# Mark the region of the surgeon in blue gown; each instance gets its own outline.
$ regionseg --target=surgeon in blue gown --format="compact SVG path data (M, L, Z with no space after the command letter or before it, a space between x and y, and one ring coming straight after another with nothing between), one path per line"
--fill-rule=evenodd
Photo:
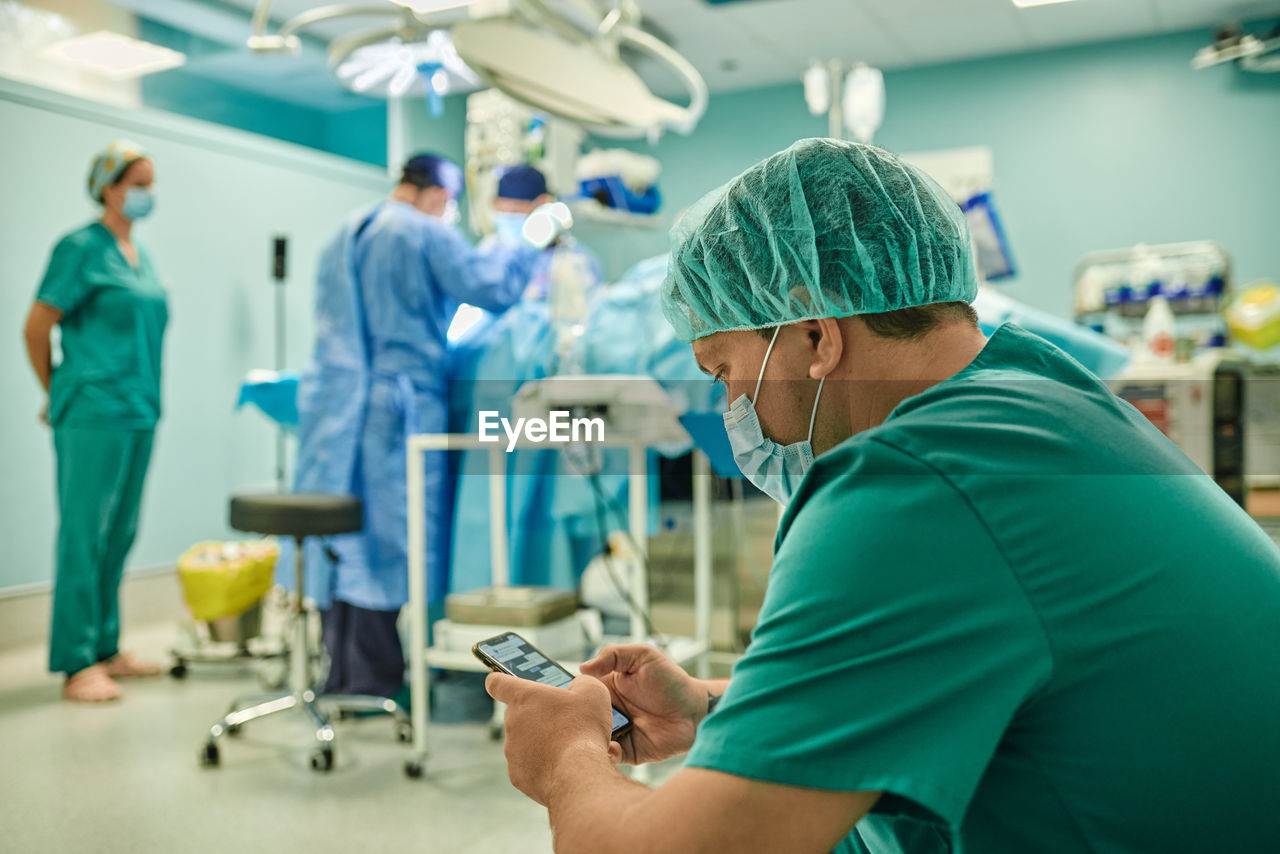
M403 686L403 656L395 625L398 612L408 599L405 439L411 433L444 432L447 426L446 330L460 302L499 312L518 300L539 253L530 248L499 248L485 254L474 250L453 223L463 183L460 167L442 157L425 153L409 159L391 197L353 213L323 251L318 282L315 357L299 383L299 447L295 488L300 492L350 493L364 500L364 531L307 544L307 591L321 606L324 637L331 661L327 692L395 696ZM427 571L430 597L437 598L448 550L450 500L443 455L427 455L425 462Z
M525 381L547 377L554 366L555 349L550 323L551 267L559 255L568 254L580 258L589 300L594 296L603 278L598 258L582 245L564 237L540 253L519 302L504 313L477 311L470 325L461 331L455 323L451 353L450 422L452 431L476 434L479 411L492 410L510 418L512 396ZM469 580L462 588L450 582L451 591L489 585L490 577L489 528L489 452L475 449L460 454L456 492L452 561L454 573ZM547 514L539 488L544 478L555 472L556 452L517 450L506 461L509 467L507 514L514 576L516 583L547 583L522 571L531 559L541 565L547 558L537 557ZM545 177L533 166L511 166L500 175L492 215L496 232L481 247L520 245L523 222L538 206L554 200L548 192Z
M616 283L592 290L582 358L587 373L644 374L656 379L681 411L707 412L723 406L684 345L678 341L660 313L659 289L667 267L666 254L638 263ZM508 479L507 510L512 582L574 588L584 567L602 548L595 491L585 478L565 473L560 452L526 451L515 453ZM554 347L546 301L527 297L488 326L478 324L454 344L452 355L451 416L456 429L474 430L475 410L485 408L508 412L510 397L524 381L546 377L553 368ZM463 591L490 585L490 572L487 452L475 452L465 461L457 485L450 590ZM618 511L627 501L627 452L607 451L595 484L614 506L606 515L605 526L611 530L627 526ZM656 512L657 477L650 477L650 508ZM651 459L650 474L656 473L656 462Z

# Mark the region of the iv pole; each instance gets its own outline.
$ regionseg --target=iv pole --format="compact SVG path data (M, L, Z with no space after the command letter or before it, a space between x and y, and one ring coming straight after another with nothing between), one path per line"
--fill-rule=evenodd
M276 235L273 240L273 265L272 276L274 281L275 301L274 315L275 325L275 368L277 375L285 369L286 337L286 325L285 321L286 303L285 281L286 276L287 237L283 235ZM276 442L276 482L277 492L282 494L288 491L285 471L286 439L284 424L278 424Z

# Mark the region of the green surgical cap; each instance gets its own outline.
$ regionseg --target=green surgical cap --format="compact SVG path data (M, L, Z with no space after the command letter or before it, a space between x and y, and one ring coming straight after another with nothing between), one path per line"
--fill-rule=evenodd
M101 203L103 190L108 186L117 182L129 165L138 160L147 158L147 154L140 146L127 140L119 139L109 143L106 148L95 156L88 179L88 193L94 201Z
M722 331L757 329L809 319L884 312L914 306L953 301L972 302L978 287L967 223L960 208L938 184L919 169L876 147L831 139L805 139L755 165L692 206L671 230L671 263L663 288L663 312L683 342Z

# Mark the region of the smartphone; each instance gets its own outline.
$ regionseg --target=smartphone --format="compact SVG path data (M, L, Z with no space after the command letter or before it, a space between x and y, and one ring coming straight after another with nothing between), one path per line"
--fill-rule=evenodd
M492 670L555 687L566 687L575 677L564 668L521 636L513 632L507 632L474 644L472 652L479 660ZM629 718L617 709L613 708L613 722L612 739L617 740L631 730L632 724Z

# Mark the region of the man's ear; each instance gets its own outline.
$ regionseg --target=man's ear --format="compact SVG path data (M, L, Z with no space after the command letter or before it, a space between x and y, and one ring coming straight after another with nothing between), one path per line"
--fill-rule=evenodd
M814 352L808 375L813 379L825 378L833 372L842 359L845 345L843 331L835 318L820 318L809 322L814 326L809 332L810 338L814 345Z

